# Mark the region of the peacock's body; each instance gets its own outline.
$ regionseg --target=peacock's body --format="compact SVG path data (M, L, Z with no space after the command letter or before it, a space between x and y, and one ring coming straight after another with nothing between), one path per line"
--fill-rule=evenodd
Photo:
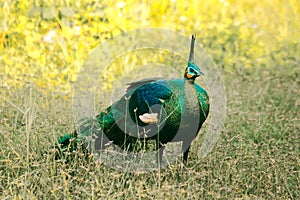
M156 140L156 148L158 151L158 162L160 162L165 144L169 142L182 141L182 149L184 154L183 158L186 163L191 143L196 136L207 117L209 112L209 98L207 92L197 84L194 79L203 74L197 66L193 62L194 37L192 37L190 56L188 64L185 70L183 79L157 80L153 79L149 80L143 80L131 83L123 97L102 112L96 116L97 129L101 131L103 137L99 138L98 142L103 149L108 141L126 149L137 140ZM91 127L87 126L89 128L80 128L80 133L73 136L81 139L89 135ZM71 143L72 139L72 135L66 135L58 141L64 147ZM77 147L75 144L73 147Z

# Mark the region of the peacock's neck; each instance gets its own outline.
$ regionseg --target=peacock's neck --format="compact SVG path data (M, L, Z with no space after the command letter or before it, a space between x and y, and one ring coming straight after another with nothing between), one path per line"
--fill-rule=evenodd
M191 110L189 112L195 113L199 113L199 104L197 92L194 85L194 80L191 80L185 79L184 84L185 102L186 108Z
M181 116L181 127L184 128L185 138L188 137L188 138L193 139L196 135L198 131L200 116L200 107L199 103L196 89L194 85L194 81L185 80L184 83L184 107L183 112Z

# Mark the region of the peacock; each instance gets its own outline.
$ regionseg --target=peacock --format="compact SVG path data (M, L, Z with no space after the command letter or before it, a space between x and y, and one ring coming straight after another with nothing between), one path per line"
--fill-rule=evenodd
M104 149L107 144L112 143L128 150L132 148L137 140L149 141L150 140L155 140L155 146L157 153L157 164L160 165L166 144L170 142L182 142L183 163L186 165L191 144L197 135L202 125L208 117L209 111L209 97L207 91L195 83L195 79L204 74L194 62L194 51L195 35L192 35L191 42L189 59L182 79L145 79L130 83L124 96L96 116L94 121L91 119L82 124L78 131L62 136L58 141L59 151L68 148L72 150L76 149L83 145L85 138L94 131L98 136L97 144L99 149Z

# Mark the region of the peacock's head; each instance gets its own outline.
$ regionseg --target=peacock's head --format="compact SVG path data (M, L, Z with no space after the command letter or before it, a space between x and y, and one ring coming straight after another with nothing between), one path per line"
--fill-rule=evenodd
M195 78L196 78L201 75L204 75L204 73L200 70L198 66L194 64L194 46L196 37L195 33L191 38L190 54L189 56L188 65L185 70L184 77L186 80L194 82Z
M188 62L188 65L185 70L184 77L185 79L194 81L196 77L201 76L199 75L204 75L204 73L200 70L198 66L191 62Z

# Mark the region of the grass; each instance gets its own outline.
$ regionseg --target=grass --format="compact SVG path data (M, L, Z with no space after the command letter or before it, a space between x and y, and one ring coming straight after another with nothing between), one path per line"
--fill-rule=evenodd
M152 4L135 1L126 1L124 6L116 1L105 1L106 6L80 1L69 1L57 3L50 0L41 5L39 1L7 1L0 4L3 8L0 32L0 146L0 199L184 199L300 199L300 104L299 95L300 91L299 22L299 3L295 0L289 0L283 3L279 0L220 1L194 1L192 7L179 0L167 3L153 0ZM181 164L175 163L159 172L151 172L143 174L125 173L110 168L85 156L82 152L78 152L70 162L55 161L53 147L58 137L67 132L72 132L74 125L72 112L71 89L75 76L86 57L99 42L124 31L146 26L163 27L186 31L186 35L196 32L201 40L201 44L211 55L221 71L227 94L227 116L222 134L212 152L205 158L199 158L200 138L194 141L191 148L187 170L182 170ZM78 33L68 25L69 19L51 18L51 12L47 11L48 19L39 16L29 17L28 12L33 5L60 9L63 4L78 11L71 20L81 28ZM52 30L56 31L55 43L45 43L40 40ZM136 20L132 15L138 15L140 19Z
M123 173L91 160L87 160L82 153L78 152L74 159L69 163L53 160L53 152L49 151L57 136L64 132L69 131L72 126L71 102L62 99L39 95L30 87L24 87L22 91L11 93L7 92L1 94L7 99L1 102L1 134L0 138L1 146L1 194L2 198L70 199L129 198L137 199L146 197L163 199L176 198L232 198L295 199L299 198L300 172L299 97L299 69L295 68L293 73L288 76L282 68L273 74L263 69L259 69L255 72L250 73L243 71L236 73L225 73L223 77L227 91L228 99L228 112L224 131L213 151L209 156L203 159L199 158L197 154L201 146L195 141L192 147L187 171L183 171L178 163L162 170L160 174L153 172L142 174Z

